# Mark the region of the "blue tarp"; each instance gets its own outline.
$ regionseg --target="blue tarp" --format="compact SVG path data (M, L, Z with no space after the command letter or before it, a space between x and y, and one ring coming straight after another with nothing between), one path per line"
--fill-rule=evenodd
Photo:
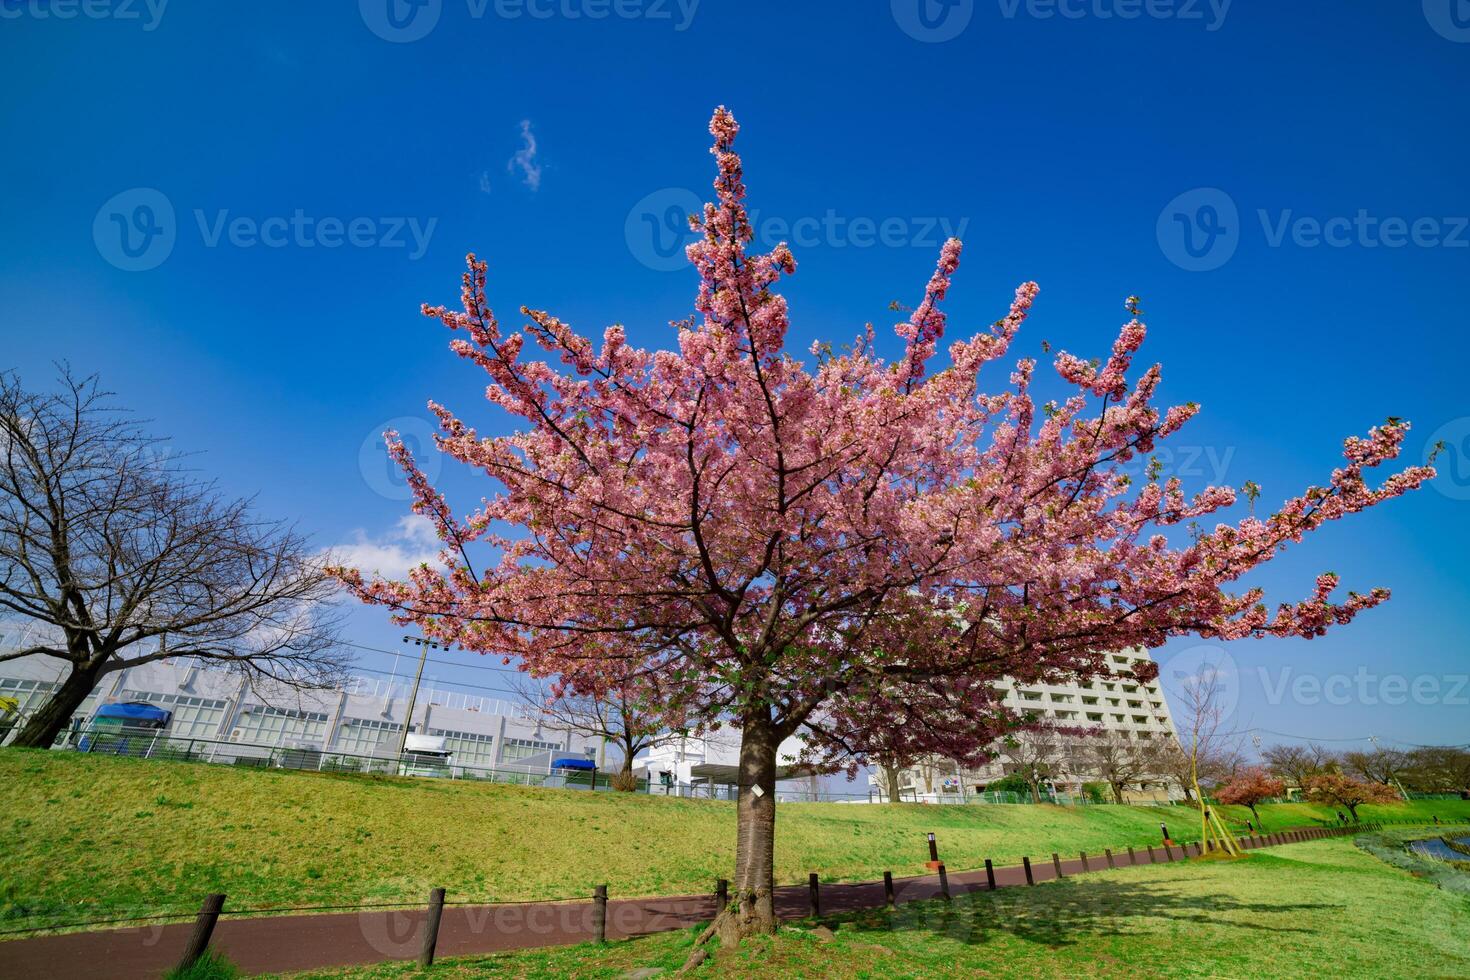
M150 721L165 724L171 719L171 712L140 702L129 702L103 705L95 713L94 718L116 718L137 721Z
M597 768L595 761L584 758L562 758L554 760L552 767L554 769L567 769L585 771L591 771Z

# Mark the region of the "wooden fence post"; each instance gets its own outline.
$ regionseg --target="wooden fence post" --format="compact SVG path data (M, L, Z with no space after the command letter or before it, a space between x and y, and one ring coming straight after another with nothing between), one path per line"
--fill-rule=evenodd
M1026 882L1028 886L1035 884L1029 856L1023 856L1023 864Z
M1052 852L1052 857L1056 879L1061 879L1063 874L1058 852Z
M608 886L604 884L595 886L594 893L593 928L595 941L600 944L606 942L606 925L608 890Z
M1149 864L1151 865L1157 862L1153 845L1148 845L1147 850L1149 858Z
M891 871L884 871L883 878L885 897L885 903L888 908L896 908L896 900L892 875Z
M809 873L809 895L810 913L812 917L816 917L820 915L819 885L819 877L817 873Z
M1086 872L1090 871L1087 856L1085 851L1080 851L1080 858L1083 871Z
M996 890L997 886L992 860L988 858L984 861L985 865L987 880L987 886L988 890L992 891Z
M941 862L937 870L939 878L941 895L945 901L949 901L951 898L945 865Z
M1133 846L1129 845L1127 847L1128 858L1130 867L1136 864L1135 852Z
M205 899L199 912L178 967L182 971L192 966L204 953L207 948L214 928L222 909L226 896L222 894L209 894Z
M445 898L445 888L433 888L430 893L422 937L420 954L418 960L419 965L426 967L433 965Z
M1115 869L1116 865L1113 853L1110 849L1105 849L1105 853L1108 869Z

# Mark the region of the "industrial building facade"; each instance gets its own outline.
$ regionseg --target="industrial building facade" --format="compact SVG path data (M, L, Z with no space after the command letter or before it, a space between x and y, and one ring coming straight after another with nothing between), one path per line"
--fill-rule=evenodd
M172 713L162 736L174 740L197 740L215 753L242 759L267 756L273 748L348 757L395 758L402 735L408 692L404 682L355 678L338 690L256 689L238 674L185 662L157 661L107 674L72 718L74 737L103 704L145 703ZM418 693L409 732L443 737L456 768L547 773L554 759L570 756L593 759L601 746L597 740L544 728L526 705L426 687ZM51 658L30 657L0 664L0 696L15 699L21 717L37 709L58 685L67 666Z

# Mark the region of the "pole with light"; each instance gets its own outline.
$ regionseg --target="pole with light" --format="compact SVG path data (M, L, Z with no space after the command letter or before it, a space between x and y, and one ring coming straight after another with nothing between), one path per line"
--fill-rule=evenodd
M419 637L403 636L402 642L418 645L421 651L414 682L412 686L406 709L398 750L400 762L406 750L406 741L410 732L413 712L429 648L449 650L449 645L444 645Z

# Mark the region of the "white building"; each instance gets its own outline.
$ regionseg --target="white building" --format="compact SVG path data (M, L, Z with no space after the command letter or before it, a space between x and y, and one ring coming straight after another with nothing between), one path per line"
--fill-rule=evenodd
M1121 678L1095 680L1088 683L1019 684L1006 678L996 686L1005 692L1004 705L1018 712L1032 715L1062 727L1099 729L1139 741L1177 739L1173 719L1157 679L1146 683ZM959 802L1015 770L1000 744L1000 754L987 766L969 771L945 759L929 759L900 773L900 799L924 802ZM1130 785L1123 802L1160 802L1183 796L1162 773ZM1083 783L1100 780L1086 772L1085 762L1074 751L1067 756L1057 776L1051 782L1056 792L1080 794ZM1110 666L1120 673L1136 662L1152 660L1146 650L1136 649L1109 655ZM887 794L887 783L880 774L870 777L870 782L881 794Z
M157 661L107 674L73 717L72 725L81 729L103 703L142 702L172 712L163 734L166 738L199 740L199 751L240 759L270 758L274 749L300 750L306 760L329 755L346 764L347 757L393 759L401 740L409 690L408 682L354 678L340 690L300 691L287 688L258 691L237 674L183 662ZM489 769L546 774L555 758L594 758L599 741L541 727L530 708L509 702L425 686L418 691L409 732L442 737L457 769ZM21 716L36 710L63 677L67 666L56 659L38 656L0 663L0 695L17 699Z
M636 773L649 780L650 791L656 793L662 785L674 793L733 799L739 782L739 761L740 733L738 729L726 728L703 737L687 736L659 744L637 759ZM792 736L783 741L777 748L777 798L781 800L818 800L824 797L819 778L796 763L805 746L801 736Z

